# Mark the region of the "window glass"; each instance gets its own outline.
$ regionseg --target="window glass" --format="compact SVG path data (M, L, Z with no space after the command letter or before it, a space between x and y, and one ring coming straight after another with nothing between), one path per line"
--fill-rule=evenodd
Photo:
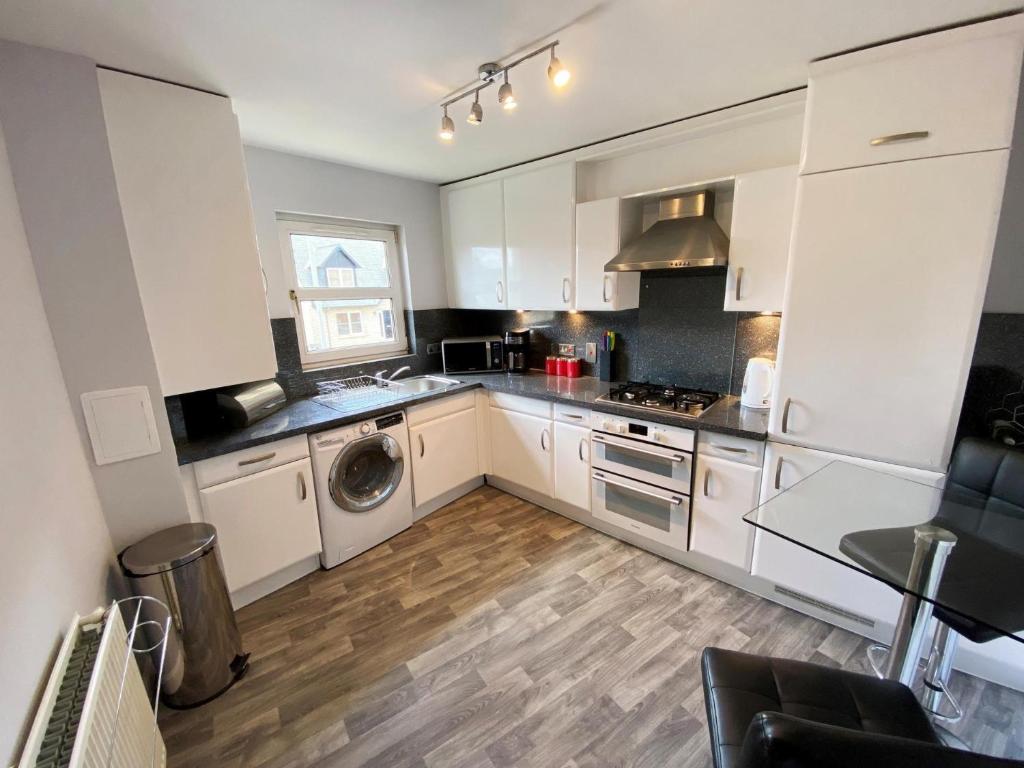
M393 317L393 308L391 299L370 298L366 299L320 300L300 300L306 349L310 354L392 342L396 339Z
M391 286L388 268L386 243L378 240L321 235L291 233L290 240L296 276L300 288L354 287L359 288L386 288Z

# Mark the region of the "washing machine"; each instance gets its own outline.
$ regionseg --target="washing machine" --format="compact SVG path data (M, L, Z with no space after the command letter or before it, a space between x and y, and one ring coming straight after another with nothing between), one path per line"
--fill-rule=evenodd
M413 516L408 430L403 413L400 412L309 436L315 488L323 547L321 561L324 568L333 568L412 526Z

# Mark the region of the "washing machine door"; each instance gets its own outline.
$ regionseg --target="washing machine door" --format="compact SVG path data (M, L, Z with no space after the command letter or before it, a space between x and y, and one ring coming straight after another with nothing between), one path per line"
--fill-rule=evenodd
M329 489L331 497L340 508L349 512L360 513L370 511L382 504L397 490L404 471L404 457L398 442L388 434L379 433L357 440L345 446L339 453L332 465L329 475Z

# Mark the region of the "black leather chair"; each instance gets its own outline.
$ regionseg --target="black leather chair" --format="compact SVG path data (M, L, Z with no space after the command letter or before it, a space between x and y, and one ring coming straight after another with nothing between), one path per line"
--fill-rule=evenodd
M753 655L709 647L702 654L702 674L714 768L795 768L816 766L841 768L1020 768L1024 763L966 752L943 746L910 689L900 683L803 662Z

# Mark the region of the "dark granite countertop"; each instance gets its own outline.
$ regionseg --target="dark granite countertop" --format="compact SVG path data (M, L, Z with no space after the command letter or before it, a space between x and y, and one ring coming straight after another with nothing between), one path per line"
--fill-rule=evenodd
M493 391L592 408L596 411L692 429L723 433L756 440L765 440L767 436L767 412L742 409L736 397L726 396L696 420L667 413L641 411L628 406L595 402L598 396L607 392L612 384L589 377L570 379L534 372L520 375L500 374L458 375L459 384L444 390L420 394L397 402L391 402L369 409L344 413L320 404L312 398L292 401L276 413L248 427L196 440L182 439L175 442L179 466L292 436L317 432L361 421L421 403L480 387Z

